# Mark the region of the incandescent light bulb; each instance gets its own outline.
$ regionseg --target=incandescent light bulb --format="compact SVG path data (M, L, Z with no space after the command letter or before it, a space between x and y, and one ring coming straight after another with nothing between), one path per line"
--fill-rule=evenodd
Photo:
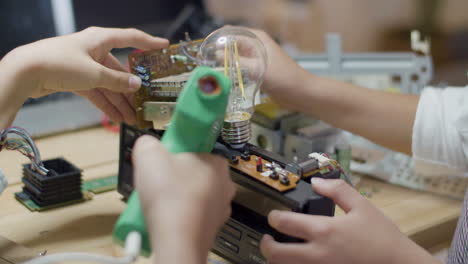
M215 31L209 35L201 45L198 55L199 64L211 67L225 74L231 81L231 92L222 131L222 139L234 147L243 147L250 138L251 134L250 127L250 120L254 111L255 99L262 83L267 66L267 57L265 48L263 44L255 34L249 30L241 27L228 26Z

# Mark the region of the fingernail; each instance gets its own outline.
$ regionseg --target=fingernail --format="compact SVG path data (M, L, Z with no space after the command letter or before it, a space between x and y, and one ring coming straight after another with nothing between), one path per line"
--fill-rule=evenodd
M273 240L272 239L274 238L272 236L268 234L264 234L262 237L261 241Z
M282 213L278 210L274 210L270 211L270 212L268 216L268 223L273 227L275 227L277 223L277 220L278 216Z
M141 85L141 79L138 77L134 75L133 75L129 77L129 90L133 92L139 89Z
M154 140L156 140L150 136L146 135L142 135L144 136L139 137L136 142L139 144L143 145L154 144Z
M272 212L271 210L269 214L271 218L272 217L273 217L279 214L281 212L278 210L272 210Z
M326 181L322 178L318 177L313 177L311 180L312 185L319 185L324 183Z

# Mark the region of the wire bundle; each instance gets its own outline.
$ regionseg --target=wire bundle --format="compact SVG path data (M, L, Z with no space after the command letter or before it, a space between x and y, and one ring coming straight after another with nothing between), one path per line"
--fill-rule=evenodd
M18 127L10 127L0 131L0 151L4 149L18 151L25 156L31 160L31 165L36 171L42 175L48 175L48 170L44 166L42 161L38 150L34 142L31 137L26 130ZM14 134L20 137L7 137L11 134Z

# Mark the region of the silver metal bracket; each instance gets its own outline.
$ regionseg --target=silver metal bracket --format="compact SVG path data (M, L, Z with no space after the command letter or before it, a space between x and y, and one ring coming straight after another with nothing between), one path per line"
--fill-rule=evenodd
M153 128L159 130L163 130L167 128L169 124L174 111L175 110L176 102L145 102L143 105L144 116L144 120L153 122Z

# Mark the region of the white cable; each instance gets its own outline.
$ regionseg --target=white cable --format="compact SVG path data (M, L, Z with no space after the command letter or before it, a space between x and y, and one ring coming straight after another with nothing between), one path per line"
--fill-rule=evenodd
M141 235L136 232L132 232L127 235L125 242L125 252L126 256L121 258L109 257L101 255L84 253L65 253L49 255L36 258L22 263L23 264L45 264L58 263L66 261L99 262L97 263L114 264L129 264L134 262L138 258L141 247Z
M23 263L24 264L40 264L61 263L67 261L75 261L92 262L96 262L108 264L128 264L133 262L133 257L116 258L99 255L83 253L62 253L60 254L56 254L39 257Z
M140 233L136 232L130 232L127 236L125 240L125 255L131 257L135 259L139 256L141 248L141 244L142 240Z
M55 27L56 35L58 36L70 34L76 32L76 23L74 14L73 3L71 0L51 0L52 13Z
M6 188L8 186L8 182L6 177L0 169L0 194L3 193L3 192Z

